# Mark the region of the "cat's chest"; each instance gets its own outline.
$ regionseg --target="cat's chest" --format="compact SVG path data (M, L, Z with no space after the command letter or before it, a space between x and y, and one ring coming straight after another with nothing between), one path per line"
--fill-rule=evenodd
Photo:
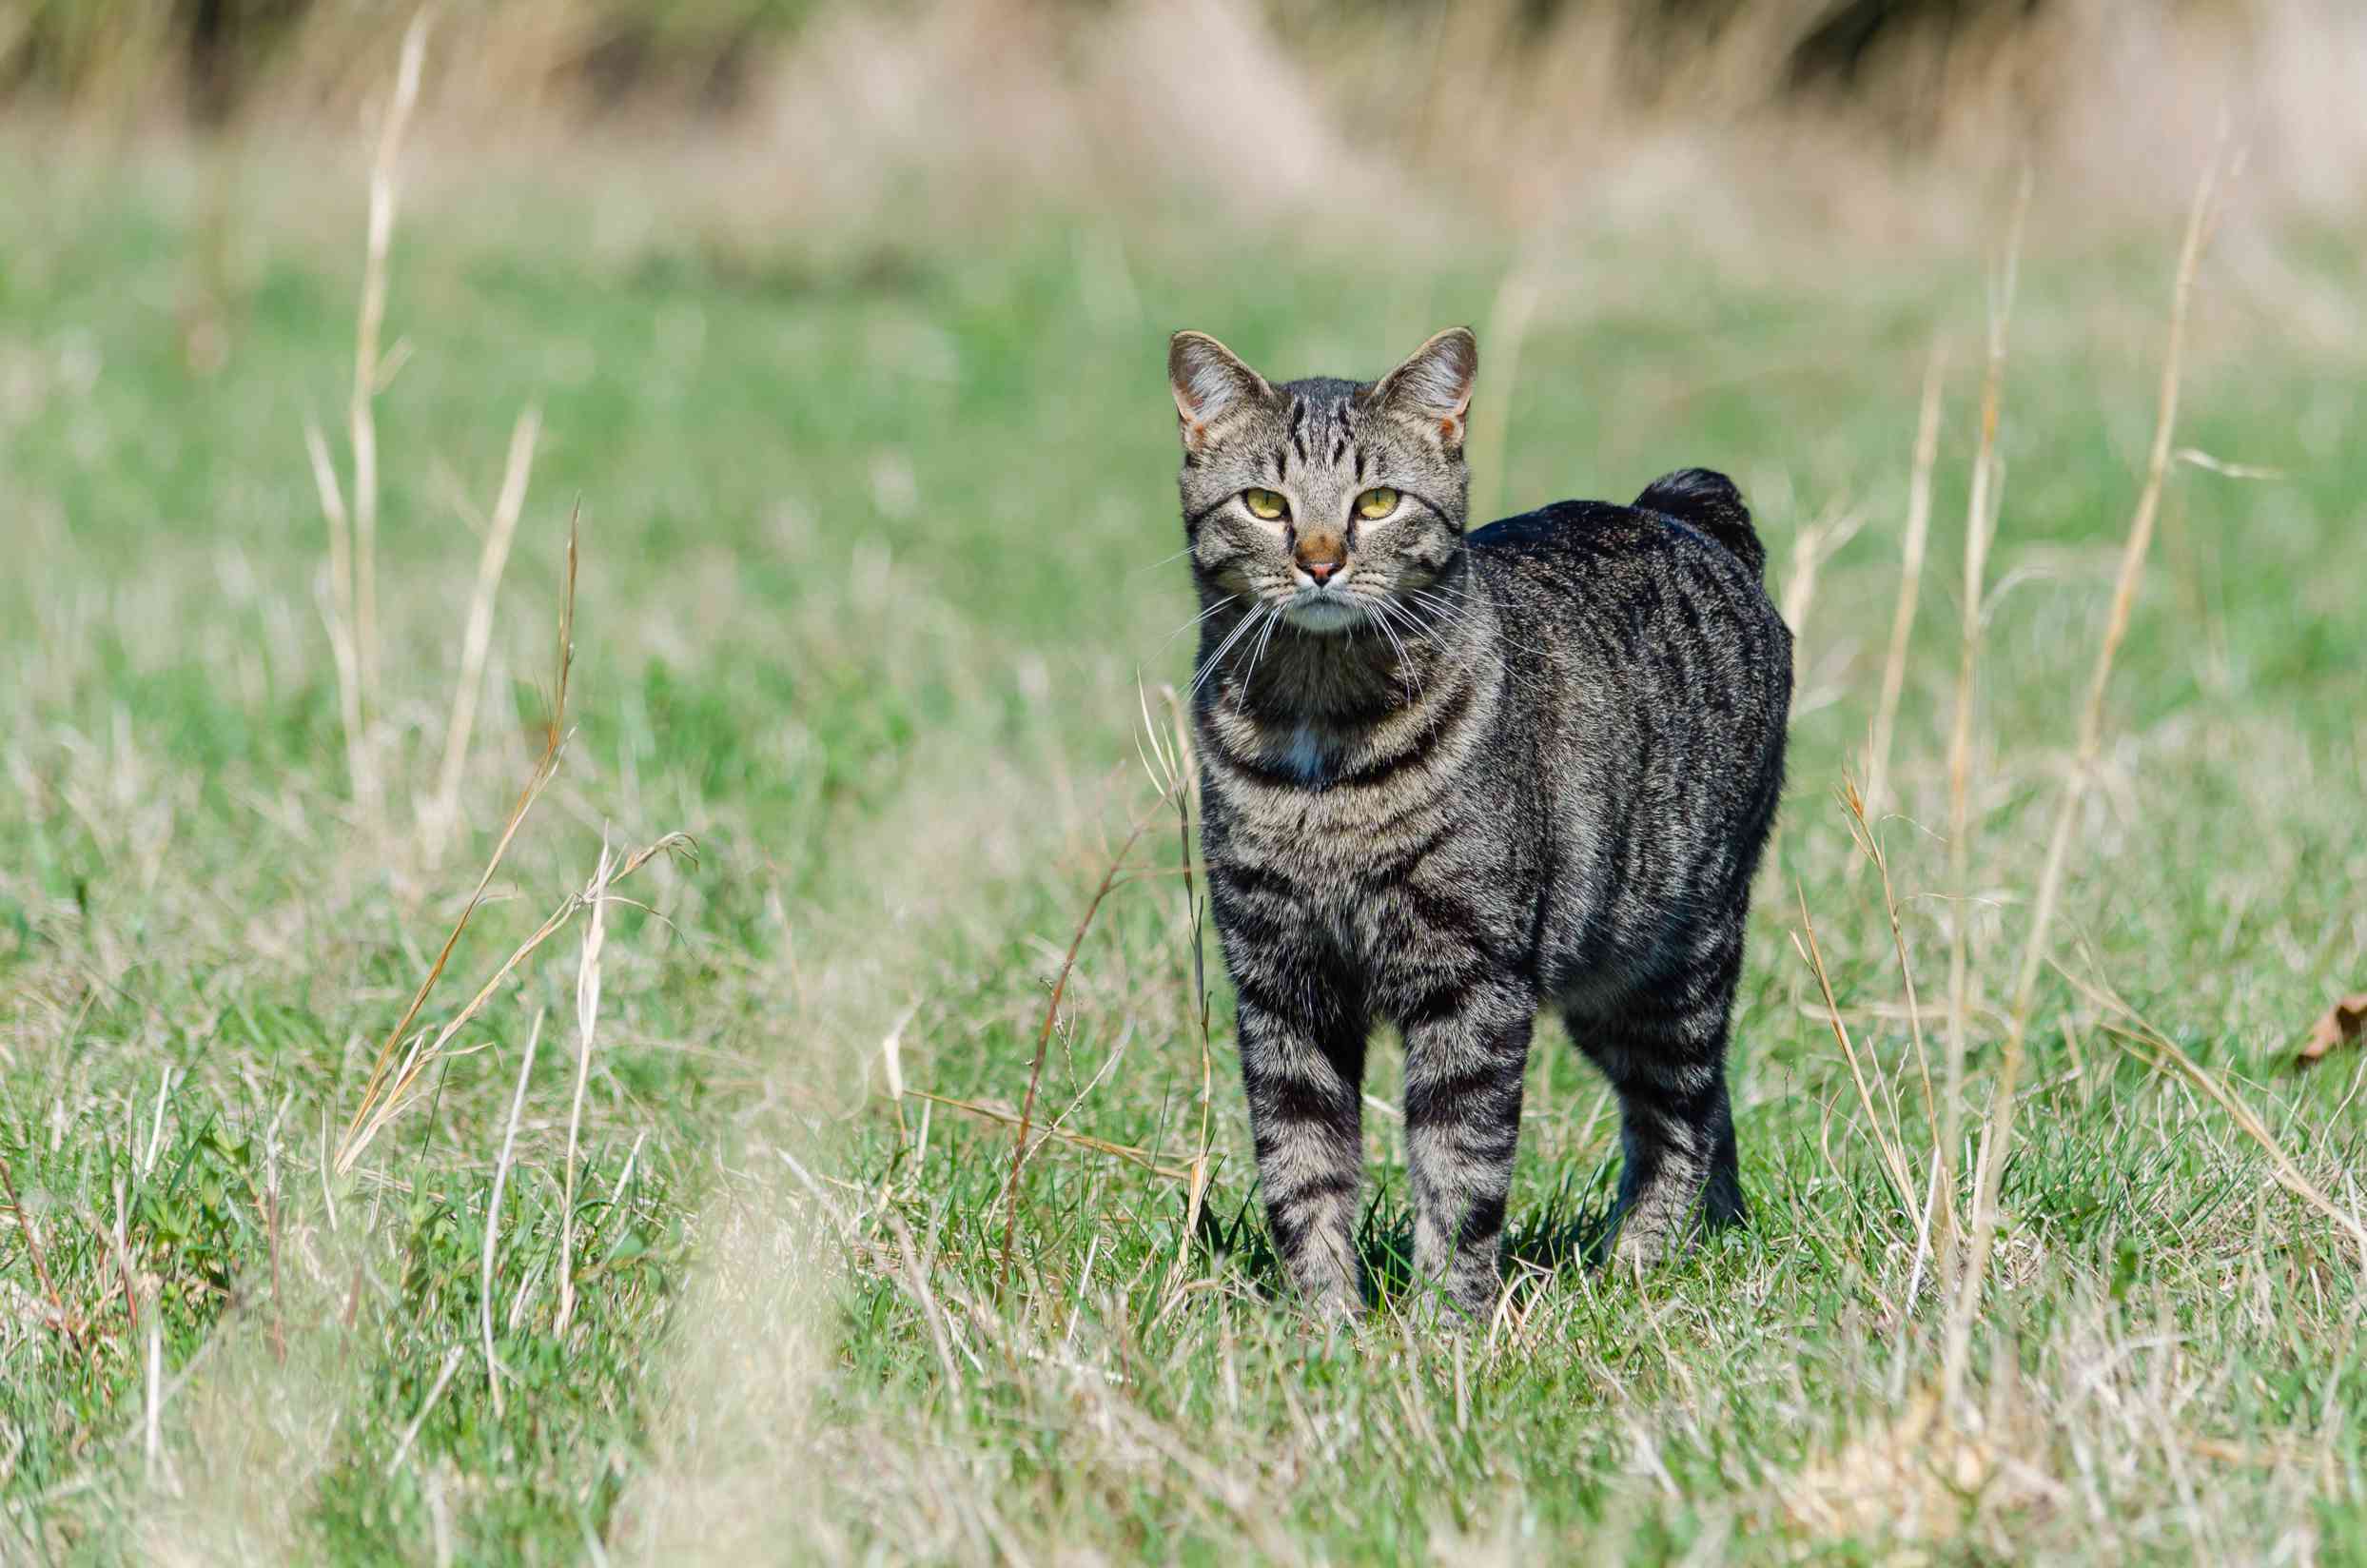
M1325 793L1353 770L1369 744L1369 737L1311 718L1280 717L1257 721L1236 720L1222 737L1223 750L1243 765L1244 783L1287 796ZM1285 812L1304 809L1311 803L1288 797L1271 804Z
M1291 726L1279 736L1279 750L1275 760L1279 770L1302 785L1316 788L1325 783L1336 765L1337 742L1311 723L1301 722Z

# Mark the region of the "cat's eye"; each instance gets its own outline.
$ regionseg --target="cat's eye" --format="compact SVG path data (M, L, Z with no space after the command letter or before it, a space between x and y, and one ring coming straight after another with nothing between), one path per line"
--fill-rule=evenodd
M1252 515L1262 520L1281 520L1288 515L1288 503L1283 496L1269 490L1252 487L1242 492L1242 500Z
M1397 509L1400 496L1395 489L1383 486L1367 490L1359 497L1356 507L1359 517L1368 520L1376 520L1385 518Z

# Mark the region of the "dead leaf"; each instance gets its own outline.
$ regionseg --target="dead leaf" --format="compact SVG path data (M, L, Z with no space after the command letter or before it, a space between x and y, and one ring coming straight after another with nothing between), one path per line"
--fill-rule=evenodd
M2358 992L2338 1000L2314 1026L2297 1059L2297 1066L2302 1068L2313 1066L2341 1045L2357 1043L2367 1029L2367 992Z

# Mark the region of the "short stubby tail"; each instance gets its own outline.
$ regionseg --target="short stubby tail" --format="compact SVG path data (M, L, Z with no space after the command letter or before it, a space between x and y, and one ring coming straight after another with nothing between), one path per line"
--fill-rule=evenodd
M1636 508L1659 512L1683 521L1721 543L1756 575L1764 575L1765 552L1738 489L1725 475L1710 470L1694 468L1669 473L1648 485L1633 503Z

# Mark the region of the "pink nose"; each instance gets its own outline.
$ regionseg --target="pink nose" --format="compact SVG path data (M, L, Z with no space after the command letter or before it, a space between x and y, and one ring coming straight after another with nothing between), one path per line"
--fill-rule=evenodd
M1336 563L1317 561L1306 564L1304 569L1318 586L1325 585L1329 579L1339 569Z

